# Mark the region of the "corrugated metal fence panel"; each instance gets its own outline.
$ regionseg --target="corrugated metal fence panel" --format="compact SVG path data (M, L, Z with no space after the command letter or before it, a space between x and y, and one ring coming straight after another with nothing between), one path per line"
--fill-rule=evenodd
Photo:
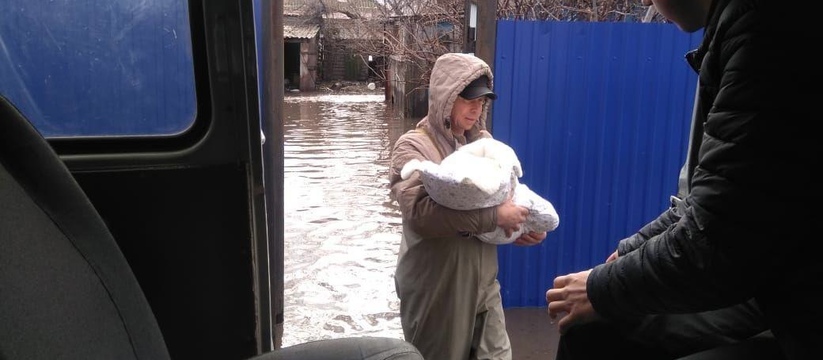
M669 196L676 192L678 174L685 156L697 77L686 63L682 55L699 44L702 33L686 34L670 24L502 21L497 24L497 46L495 58L495 91L500 95L493 108L491 128L496 138L512 145L520 158L525 174L520 181L553 203L560 217L560 225L541 245L534 247L501 246L500 251L500 279L505 307L545 306L545 293L556 276L586 269L603 262L616 247L618 241L634 232L667 208Z

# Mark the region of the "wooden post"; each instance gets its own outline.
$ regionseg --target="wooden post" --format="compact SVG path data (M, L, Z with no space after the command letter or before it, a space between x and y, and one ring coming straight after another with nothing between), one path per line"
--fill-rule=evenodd
M263 151L266 212L269 217L267 230L269 246L268 272L269 278L269 289L259 296L258 313L267 315L258 326L257 332L258 342L257 351L261 353L280 348L282 344L284 304L284 240L283 229L284 189L282 180L284 169L283 125L284 71L283 0L261 2L262 26L262 64L258 66L262 69L263 85L260 97L261 105L261 121L266 140L262 146Z
M476 56L482 59L490 66L494 74L494 61L496 45L496 21L497 1L485 0L481 0L477 2L477 27ZM494 103L492 100L486 120L486 125L487 129L492 129L492 111Z
M496 1L477 1L477 41L475 54L489 64L494 71L494 58L496 43L496 17L497 5Z

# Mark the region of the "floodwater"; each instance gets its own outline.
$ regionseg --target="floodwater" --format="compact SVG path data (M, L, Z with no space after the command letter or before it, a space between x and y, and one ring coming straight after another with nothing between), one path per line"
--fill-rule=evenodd
M418 119L403 119L392 115L381 91L370 94L286 94L284 101L284 242L284 259L285 265L283 347L314 340L366 336L382 336L403 339L399 313L399 301L396 295L393 277L400 240L401 222L399 208L388 199L388 170L391 146L402 133L411 128Z

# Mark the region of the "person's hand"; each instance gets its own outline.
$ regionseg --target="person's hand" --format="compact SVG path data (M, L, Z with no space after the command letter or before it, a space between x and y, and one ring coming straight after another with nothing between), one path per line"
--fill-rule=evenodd
M559 330L561 334L565 333L568 329L575 325L583 324L593 322L601 318L595 311L587 296L586 283L591 270L589 270L556 277L554 281L554 287L546 292L546 300L548 303L548 310L550 318L554 321L560 314L564 313L558 324Z
M618 252L616 249L612 254L611 253L607 259L606 258L606 263L612 262L612 261L616 260L619 256Z
M497 225L502 228L505 232L506 237L510 237L514 231L520 231L520 225L525 222L526 218L529 213L528 209L524 207L516 205L510 199L497 206Z
M525 233L513 242L513 244L521 246L531 246L536 245L542 242L547 236L547 232L538 233L534 232Z

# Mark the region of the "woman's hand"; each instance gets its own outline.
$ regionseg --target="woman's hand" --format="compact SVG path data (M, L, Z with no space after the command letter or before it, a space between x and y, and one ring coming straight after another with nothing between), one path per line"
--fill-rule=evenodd
M525 233L513 242L513 244L521 246L531 246L539 244L547 237L547 232L538 233L536 232L529 232Z
M497 225L502 228L505 232L506 237L510 237L515 232L520 230L520 225L525 222L530 211L526 208L515 204L510 199L497 206Z

